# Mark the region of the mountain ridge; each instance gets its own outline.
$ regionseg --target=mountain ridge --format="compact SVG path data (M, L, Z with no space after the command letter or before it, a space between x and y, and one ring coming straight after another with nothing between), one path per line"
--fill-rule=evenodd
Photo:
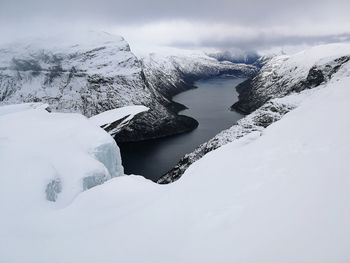
M221 63L207 57L179 57L171 62L165 62L161 59L156 63L148 63L149 59L138 59L131 51L129 44L121 37L102 32L87 32L82 36L76 36L71 39L60 36L54 37L47 40L34 40L2 46L0 50L0 105L24 102L44 102L50 104L53 111L68 112L77 112L89 117L105 111L125 106L136 105L143 105L151 109L148 112L141 114L130 123L127 130L123 131L116 137L116 141L134 141L151 139L174 134L191 130L198 125L196 121L190 117L178 116L177 112L182 106L171 101L172 95L193 87L193 82L187 76L200 78L206 75L221 74L225 70L231 71L236 74L254 74L256 68ZM167 69L157 67L157 65L165 65ZM208 61L212 62L210 66L204 66Z

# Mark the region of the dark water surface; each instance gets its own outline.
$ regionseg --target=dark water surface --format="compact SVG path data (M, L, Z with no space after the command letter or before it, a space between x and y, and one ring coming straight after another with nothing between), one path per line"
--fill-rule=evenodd
M243 116L240 114L229 110L229 107L239 99L235 87L245 79L241 79L228 77L220 77L207 80L202 80L195 83L198 88L181 93L175 96L173 100L185 105L189 108L179 113L195 118L199 123L198 128L188 133L173 136L165 138L142 142L124 144L120 145L123 164L126 174L138 174L155 181L177 164L178 161L187 153L191 152L202 143L210 139L221 131L233 125Z

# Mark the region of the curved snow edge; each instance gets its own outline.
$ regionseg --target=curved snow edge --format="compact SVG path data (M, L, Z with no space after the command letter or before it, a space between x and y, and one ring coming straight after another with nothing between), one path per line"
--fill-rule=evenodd
M0 182L5 188L7 184L12 184L14 179L24 185L20 191L31 203L40 204L46 194L46 200L56 202L64 206L68 204L81 192L103 183L112 178L123 175L123 170L119 148L114 140L110 135L81 114L67 113L50 113L46 110L47 104L22 104L0 107L0 166L2 170L0 176ZM15 195L17 191L10 190L6 198L13 198L18 207L23 206L25 202Z

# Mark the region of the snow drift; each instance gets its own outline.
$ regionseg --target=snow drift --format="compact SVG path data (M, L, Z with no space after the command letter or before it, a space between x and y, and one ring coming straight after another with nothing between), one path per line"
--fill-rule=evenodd
M32 103L28 104L12 105L0 107L0 128L1 147L0 151L1 173L1 184L5 189L9 190L13 179L17 180L21 195L17 195L16 191L4 191L3 200L10 198L15 206L19 208L28 203L40 204L45 193L47 200L65 204L69 203L82 191L102 183L112 178L123 174L119 149L113 139L104 131L83 116L78 114L49 113L45 110L48 104Z

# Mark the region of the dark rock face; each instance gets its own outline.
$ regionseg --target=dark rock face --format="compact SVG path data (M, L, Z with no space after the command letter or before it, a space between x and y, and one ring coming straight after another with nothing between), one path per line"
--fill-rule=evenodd
M156 112L149 112L141 113L134 118L127 127L122 130L114 137L117 142L133 142L146 140L159 138L190 131L194 129L198 126L198 122L194 119L186 116L176 115L170 115L171 117L160 119Z
M54 179L50 181L50 182L46 187L46 191L45 189L46 195L46 199L49 201L55 202L57 200L59 192L60 194L62 190L62 184L60 179Z
M307 77L306 82L305 84L309 86L310 87L314 87L319 85L325 81L326 80L324 74L322 70L317 68L316 66L315 66L311 68Z

